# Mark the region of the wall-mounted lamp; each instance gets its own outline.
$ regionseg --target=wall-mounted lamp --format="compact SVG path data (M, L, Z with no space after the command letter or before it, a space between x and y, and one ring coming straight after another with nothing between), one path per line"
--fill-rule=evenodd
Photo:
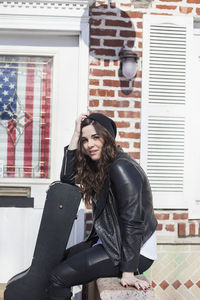
M138 55L130 50L128 50L122 49L121 51L120 49L119 55L121 63L120 66L122 73L122 75L126 78L130 80L131 79L135 77L137 72L137 62L139 58Z

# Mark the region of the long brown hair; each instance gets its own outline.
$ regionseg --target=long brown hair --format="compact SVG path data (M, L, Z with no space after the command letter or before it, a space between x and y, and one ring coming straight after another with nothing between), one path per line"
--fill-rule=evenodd
M100 124L94 120L87 118L82 121L81 126L81 132L78 143L78 147L76 157L77 175L75 181L77 182L75 183L80 185L80 190L83 194L83 198L86 204L90 204L91 202L93 193L99 194L103 185L105 178L110 166L118 154L119 150L112 135ZM94 161L87 155L84 152L82 144L82 128L89 125L93 125L98 135L103 138L104 142L100 159L98 161Z

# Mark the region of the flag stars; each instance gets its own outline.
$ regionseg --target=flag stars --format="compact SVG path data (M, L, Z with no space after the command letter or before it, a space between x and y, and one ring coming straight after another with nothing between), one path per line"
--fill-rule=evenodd
M7 96L8 95L8 91L4 90L3 93L4 96Z
M15 87L15 85L11 83L9 86L10 89L14 89Z
M0 70L0 76L3 76L3 72L4 71Z
M4 82L8 82L9 80L9 78L7 77L5 77L3 78Z
M0 82L0 88L4 87L3 86Z
M10 73L11 78L12 77L16 75L14 74L17 72L13 71Z

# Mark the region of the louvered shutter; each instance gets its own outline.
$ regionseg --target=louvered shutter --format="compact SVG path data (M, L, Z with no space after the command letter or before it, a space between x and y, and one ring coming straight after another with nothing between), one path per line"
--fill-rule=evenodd
M189 101L187 83L188 78L189 62L190 41L192 32L192 18L188 17L144 15L143 43L143 65L142 104L141 127L141 164L147 173L152 187L154 199L154 206L160 208L187 208L188 206L185 195L185 181L186 159L185 144L187 140L187 135L189 130L187 116L187 102Z

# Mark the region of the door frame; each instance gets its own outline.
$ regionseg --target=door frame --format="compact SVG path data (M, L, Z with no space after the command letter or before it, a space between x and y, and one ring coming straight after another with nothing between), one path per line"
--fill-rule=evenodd
M69 1L74 3L70 9L69 8L63 13L62 8L52 11L43 10L44 14L41 16L41 9L37 11L30 7L28 12L26 9L19 8L19 10L11 7L7 7L0 11L0 33L7 34L19 33L21 35L25 34L36 35L52 35L69 36L73 35L78 36L79 43L78 56L78 83L76 113L77 116L82 112L87 112L88 102L88 83L89 61L89 8L87 4L88 1L81 1L84 5L80 6L80 1ZM5 185L10 185L11 182L15 184L21 184L23 183L48 185L50 183L55 179L53 174L49 179L42 179L38 178L34 179L18 178L1 178L1 184ZM56 61L56 54L51 51L48 53L44 53L44 55L53 55ZM48 1L50 2L58 2L60 1ZM52 144L52 153L54 147ZM49 2L47 1L40 1L43 2ZM67 2L66 0L61 2ZM40 16L38 14L40 10Z

